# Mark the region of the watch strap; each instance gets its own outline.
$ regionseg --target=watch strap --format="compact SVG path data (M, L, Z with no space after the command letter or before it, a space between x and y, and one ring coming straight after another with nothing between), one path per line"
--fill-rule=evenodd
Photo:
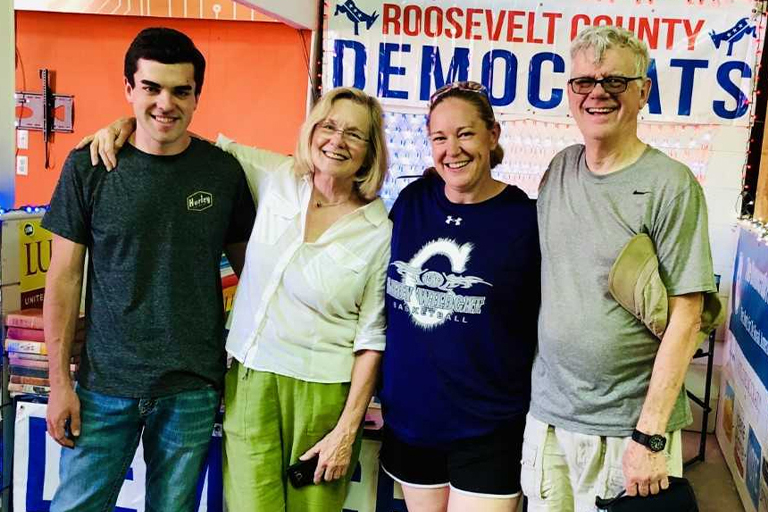
M653 452L659 452L663 450L666 444L666 437L659 435L650 435L642 432L634 428L631 438L636 442L646 447Z

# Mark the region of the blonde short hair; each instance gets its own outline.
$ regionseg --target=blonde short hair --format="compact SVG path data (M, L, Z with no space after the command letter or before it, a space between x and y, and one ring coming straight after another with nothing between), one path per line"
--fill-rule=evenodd
M295 155L296 160L295 171L301 175L313 172L314 168L311 157L311 142L315 127L327 117L334 104L337 100L348 99L366 108L369 115L370 127L367 137L369 141L365 161L356 174L355 181L356 188L359 194L364 200L371 201L377 197L383 184L388 167L388 158L383 123L383 110L377 99L358 89L343 87L339 87L326 92L312 109L301 128L297 144Z
M633 33L620 27L608 26L592 26L582 30L572 42L570 51L571 59L575 58L578 53L592 51L595 64L602 62L606 51L615 48L625 48L631 51L635 60L635 76L640 76L644 79L647 78L647 72L650 62L650 58L647 45L636 37Z

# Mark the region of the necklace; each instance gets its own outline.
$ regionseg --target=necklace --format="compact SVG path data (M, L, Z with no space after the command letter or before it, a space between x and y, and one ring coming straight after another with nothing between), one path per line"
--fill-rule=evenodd
M340 201L332 202L323 202L318 199L311 199L316 208L325 208L338 206L346 203L350 201L352 197L352 193L348 197Z
M333 207L338 206L345 203L349 201L350 197L341 201L330 203L323 203L318 200L314 201L314 203L317 208L326 207Z

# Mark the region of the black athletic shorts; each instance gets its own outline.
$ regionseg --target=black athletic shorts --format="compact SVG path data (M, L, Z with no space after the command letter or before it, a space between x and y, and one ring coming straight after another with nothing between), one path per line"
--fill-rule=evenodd
M525 419L524 415L487 435L456 441L444 446L430 447L415 446L402 442L385 425L383 431L383 443L380 455L382 469L399 483L413 487L434 488L450 486L460 492L483 497L508 498L520 495L520 467Z

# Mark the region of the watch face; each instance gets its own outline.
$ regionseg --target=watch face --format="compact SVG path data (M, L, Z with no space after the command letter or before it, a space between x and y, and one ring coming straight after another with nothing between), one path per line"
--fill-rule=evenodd
M653 452L658 452L664 449L666 443L666 439L660 435L651 435L648 440L648 446Z

